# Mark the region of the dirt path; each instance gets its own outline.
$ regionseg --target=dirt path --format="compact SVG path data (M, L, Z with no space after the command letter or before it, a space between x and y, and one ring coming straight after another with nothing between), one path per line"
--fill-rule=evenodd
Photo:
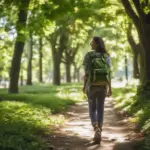
M88 111L88 106L87 102L82 102L70 108L69 112L68 113L68 120L62 128L57 129L57 134L50 137L49 142L55 145L50 149L59 150L112 150L115 143L118 142L122 142L126 141L131 130L125 121L126 120L120 120L116 115L114 110L113 109L112 104L112 100L107 98L105 102L105 116L103 129L102 136L102 140L101 145L94 145L92 142L92 138L94 133L90 121Z

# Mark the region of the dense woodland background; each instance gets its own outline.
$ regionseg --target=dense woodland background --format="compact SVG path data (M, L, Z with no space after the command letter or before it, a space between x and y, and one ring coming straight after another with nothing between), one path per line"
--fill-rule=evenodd
M60 85L62 81L67 83L81 81L82 77L82 60L86 52L90 50L90 43L92 36L97 35L103 37L108 51L112 58L112 77L117 79L124 76L128 80L128 70L131 78L139 78L143 86L148 83L150 77L149 60L149 29L149 10L149 1L135 1L131 2L127 1L99 0L92 0L88 1L84 0L80 1L65 0L60 2L44 0L34 1L36 0L16 1L2 0L0 4L1 5L0 24L0 30L1 34L0 38L1 60L0 73L1 83L5 81L10 81L9 88L10 93L18 93L18 84L22 85L26 84L31 85L35 82L53 82L53 84Z

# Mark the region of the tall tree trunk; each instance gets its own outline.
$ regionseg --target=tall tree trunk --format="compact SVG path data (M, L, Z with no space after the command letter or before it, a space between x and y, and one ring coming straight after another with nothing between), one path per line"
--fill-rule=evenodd
M124 7L128 16L132 19L135 26L138 32L139 37L141 46L142 46L141 53L142 53L141 58L142 62L143 60L144 62L142 69L143 67L143 76L141 82L142 86L144 87L148 85L149 87L150 85L150 65L149 61L150 55L150 25L145 17L146 18L150 19L150 15L145 13L144 11L143 4L148 7L148 3L144 2L144 1L140 3L140 1L138 0L132 0L133 3L137 12L137 14L132 7L132 6L129 0L121 0Z
M145 70L144 69L146 68L143 67L145 62L144 57L139 57L139 62L140 66L139 71L140 69L140 81L144 81L145 76L145 72L144 74Z
M138 53L134 53L133 60L133 76L135 79L139 79L140 76L138 64Z
M143 66L141 66L142 76L141 80L141 84L144 86L148 84L149 82L150 84L150 65L149 61L150 55L150 43L149 45L150 41L150 25L148 26L144 23L142 22L143 25L139 25L137 28L140 41L141 47L142 50L144 50L140 52L142 52L141 55L141 61L143 62L141 62Z
M43 80L43 65L42 61L43 57L42 48L43 47L42 38L40 38L39 41L39 82L41 82L42 84Z
M51 44L52 48L52 52L53 64L53 84L56 85L60 85L61 84L60 79L60 68L61 58L60 51L55 48L56 44L55 46L55 43L52 42Z
M80 82L80 70L81 66L77 67L76 63L74 62L73 61L74 71L74 81L77 79L78 82Z
M143 33L139 33L141 34L140 38L141 37L140 39L143 47L144 47L145 53L145 58L144 56L145 60L145 78L143 82L144 84L148 84L148 82L150 86L150 61L149 63L150 57L150 24L148 25L144 24L146 25L143 25Z
M66 63L66 81L67 83L71 83L71 65L68 63Z
M78 68L77 71L77 81L80 82L80 68Z
M79 45L80 47L79 43L76 48L74 48L66 49L65 54L65 59L64 57L65 60L61 62L64 62L66 66L66 81L67 83L71 83L71 64L74 64L74 60L77 53L79 49Z
M30 0L21 0L21 2L18 13L18 20L16 24L17 36L15 44L13 57L10 71L10 79L9 90L8 88L9 93L18 93L18 82L20 70L21 61L21 57L23 52L25 40L25 32L21 32L25 30L27 17L28 9Z
M60 60L59 62L60 58L58 57L56 56L58 55L53 55L53 84L56 85L60 85L61 84L60 79ZM59 59L59 60L58 61L58 59Z
M61 31L60 29L59 33L56 34L55 32L53 35L51 35L50 43L52 47L52 51L53 63L53 84L56 85L60 85L61 83L61 76L60 67L62 56L63 53L66 48L67 38L67 36L65 32L63 31L62 33ZM59 37L59 46L60 47L56 48L56 42L58 38ZM57 35L60 35L60 38L59 36ZM62 30L64 30L63 28ZM61 32L61 36L60 34Z
M130 23L128 27L127 36L127 38L133 53L133 77L139 79L140 77L139 65L138 60L138 56L141 57L140 51L141 47L140 44L136 44L136 43L131 33L132 31L132 24Z
M27 85L32 85L32 63L33 49L33 40L32 33L30 33L28 45L28 58L27 71Z
M77 77L77 67L75 62L73 62L74 70L73 77L74 79L74 83L76 81Z
M66 81L67 83L71 83L71 62L69 57L67 53L66 54L66 65L65 63L66 69Z
M73 79L75 83L76 77L76 67L74 66Z

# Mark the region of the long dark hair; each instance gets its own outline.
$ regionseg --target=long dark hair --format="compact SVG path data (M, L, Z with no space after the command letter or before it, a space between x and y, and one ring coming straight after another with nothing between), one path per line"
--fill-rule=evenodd
M98 36L94 36L93 39L94 41L97 45L96 52L104 54L105 53L109 54L108 53L107 50L106 50L104 42L102 38Z

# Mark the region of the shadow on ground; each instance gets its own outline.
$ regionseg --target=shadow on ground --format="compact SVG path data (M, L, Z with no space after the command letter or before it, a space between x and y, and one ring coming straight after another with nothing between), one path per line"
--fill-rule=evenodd
M88 111L88 106L87 102L83 102L79 103L78 104L71 107L66 116L68 118L66 123L62 126L57 128L56 131L57 131L55 135L52 135L48 137L47 137L49 145L54 145L50 148L53 150L112 150L115 144L119 142L126 142L130 139L128 137L132 130L125 120L120 120L116 115L114 109L113 111L112 103L112 99L106 99L105 106L105 116L102 135L102 140L101 145L96 145L92 143L92 138L94 134L90 121Z

